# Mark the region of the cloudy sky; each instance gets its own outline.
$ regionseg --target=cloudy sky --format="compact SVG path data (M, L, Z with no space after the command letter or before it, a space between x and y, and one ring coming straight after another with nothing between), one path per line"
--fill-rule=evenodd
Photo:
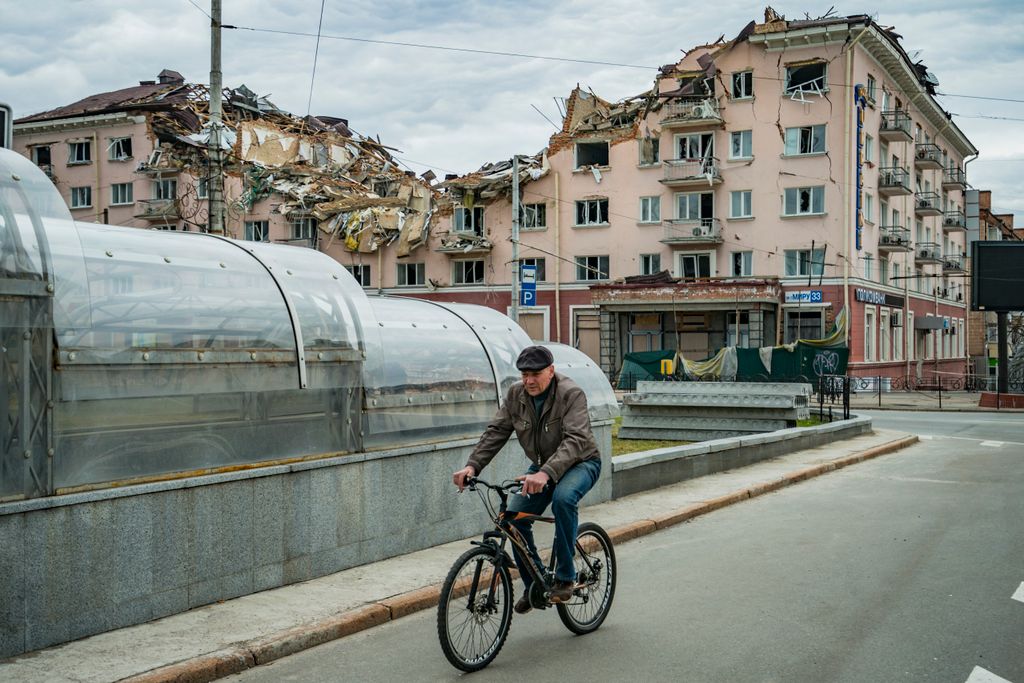
M398 148L410 169L465 173L488 161L541 150L554 128L534 107L557 123L556 97L564 97L579 82L611 101L643 91L652 84L656 67L679 59L680 50L724 36L731 39L750 19L763 20L763 5L733 0L702 2L619 0L416 1L412 0L326 0L311 113L347 117L353 128ZM209 46L209 0L40 0L0 0L0 96L22 116L154 78L163 67L179 71L191 82L209 82ZM1024 213L1024 90L1018 86L1024 69L1024 5L1017 0L906 0L901 3L836 3L839 15L872 13L880 24L895 26L909 52L917 51L940 81L943 93L1019 100L1010 102L949 96L940 100L982 154L967 170L973 186L992 190L997 211ZM317 33L320 0L224 0L223 23L271 31L225 30L223 41L224 85L246 85L291 112L307 112L316 38L271 32ZM444 51L341 40L339 36L560 57L649 67L613 66ZM822 15L833 5L829 1L812 4L778 0L774 9L790 18Z

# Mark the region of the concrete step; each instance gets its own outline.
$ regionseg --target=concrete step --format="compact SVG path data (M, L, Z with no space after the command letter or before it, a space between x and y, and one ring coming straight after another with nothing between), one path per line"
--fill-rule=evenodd
M639 392L623 396L623 406L638 406L642 405L661 406L716 406L738 408L759 408L792 409L808 406L808 397L800 395L744 394L683 394Z
M697 418L670 416L648 416L633 415L623 418L619 433L621 439L623 430L640 429L681 430L722 431L732 431L748 433L756 433L773 431L795 426L795 420L784 420L760 419L751 417L730 419L717 417L707 418Z
M758 394L781 395L799 395L809 397L813 392L812 384L805 383L783 382L705 382L683 381L638 381L635 393L659 393L696 395L709 394L728 394L735 395Z
M674 430L641 428L620 428L619 438L626 439L661 440L700 442L736 436L748 436L758 432L744 431L721 431L678 429Z
M625 421L631 415L644 416L654 416L677 417L682 419L691 418L741 419L750 418L774 420L791 420L804 419L804 414L808 412L805 407L785 408L755 408L751 407L692 405L694 406L666 405L626 404L620 412Z

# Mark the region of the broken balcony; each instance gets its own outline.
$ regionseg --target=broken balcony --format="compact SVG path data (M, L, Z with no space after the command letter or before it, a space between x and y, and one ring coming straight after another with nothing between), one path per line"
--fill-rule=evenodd
M943 216L942 227L945 232L962 232L966 231L966 221L964 212L958 209L950 211L946 211Z
M913 138L911 124L911 119L908 113L902 110L894 110L881 113L881 122L879 130L879 137L883 140L901 142L910 142Z
M943 257L943 274L961 274L966 272L966 268L964 264L964 258L960 255L947 255Z
M920 143L916 145L915 160L915 167L924 170L939 170L943 168L941 150L935 143Z
M929 192L917 192L915 195L915 215L922 217L942 215L942 210L940 206L940 198L937 192L927 191Z
M908 252L912 250L910 239L910 232L907 228L895 225L881 226L879 235L878 252Z
M455 256L485 255L490 253L492 249L492 243L487 239L473 232L462 232L452 231L442 237L440 246L435 249L436 252Z
M667 129L675 129L708 126L715 126L724 125L718 102L712 97L706 98L689 98L668 102L664 108L664 117L661 122L663 127Z
M664 228L664 237L660 242L671 245L718 244L723 243L723 234L721 222L718 218L711 217L709 218L683 219L673 219L666 221Z
M919 242L915 251L916 261L919 264L941 264L943 261L940 245L936 243L928 242Z
M957 167L950 167L943 170L942 188L945 190L960 190L962 191L966 189L966 177L964 169Z
M879 175L878 193L883 196L895 196L908 195L912 193L910 185L910 175L907 169L899 166L881 167Z
M670 187L713 186L722 182L718 160L712 156L700 159L684 159L666 160L663 164L664 176L661 182Z
M156 222L161 221L176 221L181 217L177 199L148 199L146 200L137 200L136 204L139 208L139 212L135 214L135 218Z

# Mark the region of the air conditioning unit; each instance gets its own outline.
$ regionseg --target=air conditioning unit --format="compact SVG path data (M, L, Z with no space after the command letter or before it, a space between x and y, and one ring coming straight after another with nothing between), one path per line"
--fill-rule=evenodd
M921 199L919 200L918 201L918 207L923 208L931 208L931 201L927 199Z
M880 240L880 244L890 244L894 243L894 238L887 234L882 234Z

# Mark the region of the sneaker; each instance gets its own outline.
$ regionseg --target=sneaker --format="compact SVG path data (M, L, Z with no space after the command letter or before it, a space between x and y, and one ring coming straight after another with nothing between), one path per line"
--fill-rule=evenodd
M556 581L550 592L549 600L552 604L559 603L563 603L568 601L572 598L575 585L573 581Z
M514 606L514 611L518 614L525 614L529 612L533 609L529 596L529 591L526 591L517 601Z

